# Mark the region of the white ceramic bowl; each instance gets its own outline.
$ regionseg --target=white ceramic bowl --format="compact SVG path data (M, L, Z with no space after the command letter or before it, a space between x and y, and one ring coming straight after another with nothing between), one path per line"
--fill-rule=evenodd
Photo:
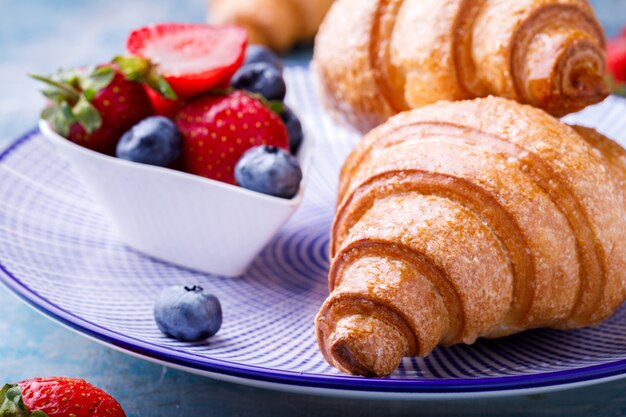
M123 242L142 253L187 268L224 276L238 276L243 274L252 261L301 204L312 162L313 137L307 134L298 155L304 177L298 194L289 200L266 195L235 186L174 170L126 161L95 152L73 143L53 131L45 121L41 120L39 126L42 133L54 144L56 149L70 164L101 205Z

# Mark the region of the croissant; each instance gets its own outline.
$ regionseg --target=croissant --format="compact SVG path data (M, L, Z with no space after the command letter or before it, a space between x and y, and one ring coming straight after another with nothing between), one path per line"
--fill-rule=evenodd
M426 356L438 345L471 344L479 337L495 338L538 327L569 329L596 324L609 317L626 298L626 197L626 150L589 128L567 126L541 110L502 98L490 97L481 99L439 103L397 115L368 134L352 152L342 168L339 190L339 201L331 232L330 294L316 317L316 331L320 350L330 364L347 373L369 376L384 376L395 370L403 356Z
M313 65L324 101L335 117L365 132L399 112L444 100L457 100L496 95L539 107L558 117L603 100L610 93L603 77L606 71L604 34L587 0L338 0L328 14L316 39Z
M326 13L334 0L211 0L209 16L212 21L219 24L236 24L247 29L250 43L265 45L277 51L285 51L296 43L313 39Z

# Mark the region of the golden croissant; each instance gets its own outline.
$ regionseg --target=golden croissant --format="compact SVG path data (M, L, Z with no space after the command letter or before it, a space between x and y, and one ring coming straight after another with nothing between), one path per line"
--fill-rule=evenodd
M397 115L368 134L349 156L342 170L339 191L339 202L331 233L330 294L316 317L316 329L320 350L330 364L347 373L380 377L394 371L403 356L427 356L437 345L470 344L480 337L495 338L538 327L568 329L597 324L611 315L626 298L626 153L620 146L588 128L567 126L542 110L502 98L490 97L481 99L439 103Z
M558 117L603 100L610 93L604 79L606 71L604 34L587 0L338 0L330 10L317 36L313 64L324 101L335 117L365 132L399 112L444 100L457 100L496 95L539 107Z
M316 33L320 24L334 0L211 0L209 17L214 23L223 24L234 24L244 27L248 32L250 44L263 44L277 51L285 51L297 43L312 40Z

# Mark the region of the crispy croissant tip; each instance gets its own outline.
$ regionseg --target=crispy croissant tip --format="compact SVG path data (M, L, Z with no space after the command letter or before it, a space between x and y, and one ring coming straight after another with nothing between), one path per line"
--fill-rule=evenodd
M571 83L577 92L577 97L588 97L593 101L599 102L605 98L610 94L609 88L601 74L595 73L582 72L573 76Z
M581 110L587 106L600 102L608 96L609 92L608 86L604 78L605 74L604 56L596 44L586 41L571 42L570 38L562 39L560 31L555 37L558 48L545 41L540 36L529 48L524 75L518 74L520 91L523 91L524 102L543 109L558 117ZM554 47L559 50L555 53Z
M337 324L335 330L328 339L328 351L336 367L349 374L371 377L383 377L393 372L398 366L407 349L407 343L405 338L395 327L391 326L384 321L376 317L357 315L352 315L341 319Z

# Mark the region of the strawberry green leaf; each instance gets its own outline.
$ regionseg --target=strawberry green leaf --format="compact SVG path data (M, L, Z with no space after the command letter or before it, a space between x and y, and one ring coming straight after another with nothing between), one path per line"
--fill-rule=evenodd
M618 96L626 97L626 85L618 85L620 86L615 86L612 90L613 94L620 95Z
M285 112L285 106L283 102L279 101L269 101L267 104L268 108L279 115Z
M621 96L626 97L626 83L619 82L619 81L615 79L611 74L606 77L606 81L609 87L610 91L614 94Z
M245 94L259 101L266 107L272 111L280 115L285 111L285 104L280 101L274 100L269 102L265 97L258 93L254 93L246 90L247 91L243 91Z
M110 65L103 65L93 69L91 72L91 76L95 77L114 75L114 70L112 66ZM111 80L113 77L111 76Z
M80 84L79 80L87 70L83 68L72 68L68 69L59 69L51 78L54 80L63 82L70 85L75 88L79 88Z
M23 402L21 388L16 384L5 384L0 390L0 417L15 417L30 416Z
M98 111L83 94L71 110L76 120L88 133L92 133L102 125L102 120Z
M30 77L36 80L43 82L52 87L53 87L63 93L64 96L68 98L72 101L78 101L80 93L76 88L69 84L65 82L55 80L49 77L44 76L37 74L29 74Z
M111 61L117 64L119 70L127 80L131 81L142 82L147 77L150 72L152 65L149 60L135 56L117 56Z
M158 92L162 96L170 100L176 100L178 97L169 84L165 79L154 71L151 71L146 80L146 84L152 89Z
M83 91L83 94L86 99L91 102L95 97L97 95L97 91L93 89L87 89Z
M171 100L176 100L178 97L167 81L158 73L157 67L148 60L144 58L136 56L117 56L112 60L117 65L119 70L127 80L144 83L164 97Z
M66 101L70 101L70 99L65 91L58 89L54 87L50 87L40 91L42 92L42 93L45 97L54 102Z
M59 104L59 106L60 112L63 118L65 118L70 124L76 122L76 118L73 112L72 108L70 108L69 104L65 102L63 102Z
M89 102L95 98L98 91L111 83L115 75L114 69L110 66L64 70L60 70L54 76L44 76L37 74L30 74L31 77L46 84L47 88L43 90L43 94L52 102L41 112L41 117L50 122L52 128L58 133L64 136L69 134L71 126L77 122L90 134L101 126L102 120L96 108Z
M29 417L48 417L48 415L44 412L40 410L34 410L36 411L32 411L29 415Z
M236 90L232 87L226 87L228 88L218 89L214 89L210 90L207 94L218 96L228 95L232 93L232 92ZM245 93L257 98L254 94L249 92L245 91ZM261 98L263 96L257 95Z
M40 114L40 117L45 120L49 120L53 117L54 113L58 111L57 107L55 104L51 104L43 109Z
M111 66L102 66L89 71L86 76L79 77L79 84L81 89L90 101L92 100L96 93L110 84L115 76L115 72Z
M77 121L72 111L67 102L60 102L58 105L54 106L55 110L50 116L47 120L49 120L52 126L55 131L63 136L68 136L71 125Z

